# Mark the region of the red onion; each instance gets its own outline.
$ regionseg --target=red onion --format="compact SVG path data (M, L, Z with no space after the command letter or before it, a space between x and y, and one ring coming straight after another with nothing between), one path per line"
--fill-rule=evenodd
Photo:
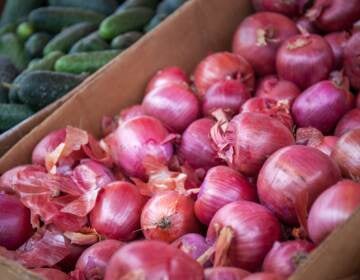
M68 255L59 262L56 265L63 271L69 272L75 269L75 266L76 262L84 251L86 247L73 244L69 244L68 247L70 251L69 255Z
M119 241L110 239L108 240L101 241L93 245L85 250L77 261L76 266L76 270L80 272L84 276L84 280L100 279L104 278L106 268L112 256L117 250L123 246L123 243Z
M360 108L360 91L357 95L356 103L356 107L359 108Z
M195 233L189 233L182 236L173 242L172 245L190 256L194 259L196 260L197 259L205 253L205 251L209 249L210 245L206 242L204 237L202 235Z
M301 93L299 88L293 83L289 81L284 80L280 80L277 76L269 75L260 80L256 92L256 96L261 97L269 98L278 101L283 100L287 100L291 104L296 97Z
M193 279L203 279L203 270L200 265L188 255L168 244L157 241L136 241L124 246L117 251L110 261L107 268L104 280L125 279L170 279L174 280Z
M226 166L217 166L212 168L208 171L202 184L196 201L194 210L197 217L202 223L208 225L217 211L225 205L235 201L243 200L256 201L256 190L243 175L232 169Z
M171 191L163 193L157 194L150 199L145 205L141 214L141 228L146 239L166 241L170 243L187 233L198 232L199 230L199 225L194 213L194 201L188 196L179 193L175 191Z
M253 202L245 201L237 201L226 205L217 211L208 228L207 239L210 242L216 242L214 266L233 266L252 271L256 270L260 267L265 256L272 246L274 242L280 239L281 235L281 231L279 222L271 212L261 205Z
M263 265L263 271L270 272L286 277L286 278L292 275L300 264L305 261L309 254L315 247L313 244L305 240L292 240L294 241L279 242L275 242L272 248L265 258Z
M36 274L44 280L69 280L70 278L67 274L57 269L51 268L35 268L37 269L32 269L31 271Z
M186 74L181 68L174 66L170 67L168 67L158 71L149 82L146 89L146 93L147 93L153 90L153 89L171 85L178 85L184 87L186 90L189 86L189 80Z
M30 237L32 233L32 229L30 221L30 212L20 201L17 197L5 194L0 193L0 246L3 246L8 249L12 250L16 249L26 241Z
M147 174L143 165L143 161L148 157L152 157L158 161L167 162L171 157L173 153L173 149L172 144L167 141L169 133L159 120L148 116L141 116L127 121L120 126L111 134L106 138L105 142L109 145L110 151L115 163L125 171L127 175L145 179Z
M265 161L272 153L281 148L290 145L294 143L294 139L292 134L288 128L283 125L280 121L261 113L241 113L233 118L229 123L227 129L223 132L221 127L214 127L213 132L213 138L219 148L218 155L226 161L228 165L248 176L256 175Z
M260 171L257 184L259 197L261 202L270 209L280 218L288 224L295 225L299 222L303 225L308 210L318 195L330 186L337 182L340 178L340 173L334 161L323 153L314 148L305 146L293 145L279 150L270 157L265 163Z
M355 21L359 19L360 13L360 6L358 0L315 0L313 7L307 11L306 15L309 19L314 21L316 26L323 31L327 32L342 31L340 30L350 29Z
M299 88L304 89L320 81L328 78L330 72L333 68L334 60L330 45L321 36L313 34L306 35L297 35L290 38L283 43L279 49L276 56L276 66L278 74L280 78L294 82Z
M336 127L335 134L335 135L340 137L341 136L347 132L354 129L359 128L360 128L360 108L356 108L350 111L341 118Z
M202 168L207 169L222 162L217 157L215 147L210 138L210 130L216 122L211 119L203 118L195 121L186 129L182 136L181 143L179 149L179 154L181 158L187 162L194 168Z
M359 32L352 35L345 45L344 50L344 65L345 73L348 77L350 80L351 86L358 90L360 90L360 32Z
M308 1L307 0L303 1L293 0L294 1L274 0L252 0L252 2L253 6L256 11L266 11L280 13L290 17L294 17L302 13L304 7Z
M328 34L323 38L327 41L331 48L334 56L335 69L339 69L342 68L343 64L344 54L344 47L347 41L350 37L349 33L345 31L341 31L343 32L337 32Z
M94 208L90 214L90 222L93 228L99 233L107 237L124 241L133 239L135 235L135 231L139 229L140 225L140 217L142 208L144 203L144 199L140 194L136 186L130 183L117 181L109 184L103 188L99 194L99 196Z
M247 276L251 274L247 271L239 268L233 267L212 267L214 268L209 268L205 269L204 274L205 272L205 280L225 280L223 279L230 280L238 280L245 279L246 275Z
M354 179L356 181L360 182L360 128L349 131L345 135L341 136L337 143L331 156L336 161L340 168L344 176Z
M333 82L328 80L326 81L322 81L317 83L303 92L295 101L292 107L292 114L296 124L300 127L306 127L311 126L319 129L322 133L327 134L331 133L340 119L347 111L351 109L352 99L353 98L351 94L348 90L337 85Z
M308 221L308 226L310 238L317 244L324 240L331 232L341 225L345 223L348 218L360 207L360 184L350 180L342 180L322 193L316 200L310 210Z
M260 12L249 16L242 21L237 30L233 38L233 43L232 48L233 52L243 56L251 64L258 75L266 75L276 73L275 62L276 53L280 45L288 38L299 33L295 23L285 16L276 13L268 12Z
M309 18L304 17L300 17L296 22L296 24L299 30L303 33L318 33L318 31L313 22L308 19Z
M250 275L243 279L244 280L286 280L283 277L273 273L262 272L260 273L255 273Z
M242 106L240 112L249 112L262 113L267 115L273 118L278 120L291 130L292 130L294 125L292 117L290 113L290 105L288 100L282 100L278 101L264 97L255 97L246 101Z
M246 87L246 88L250 93L254 89L255 79L254 72L252 67L246 59L241 56L228 52L219 52L208 56L199 63L195 70L194 75L194 82L200 96L203 96L210 87L217 82L224 80L234 80L242 82Z
M203 104L202 108L204 113L202 114L210 116L214 111L218 109L222 109L231 115L233 115L237 113L240 107L246 100L250 98L250 94L245 87L243 83L237 81L229 80L223 80L225 81L220 81L214 84L207 90L205 95L203 98Z
M142 105L133 105L122 110L119 115L119 122L122 123L128 120L141 116L145 116L146 114L144 109Z
M192 122L197 119L199 112L199 103L196 96L189 90L178 85L171 85L167 86L156 88L147 94L144 99L142 105L146 113L160 120L170 131L181 132Z

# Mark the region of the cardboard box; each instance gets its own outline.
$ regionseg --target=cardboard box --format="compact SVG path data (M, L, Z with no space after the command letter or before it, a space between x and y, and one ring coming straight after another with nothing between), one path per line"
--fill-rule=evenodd
M203 57L212 52L229 49L233 33L243 18L251 12L250 1L240 0L191 0L181 8L164 24L143 38L140 43L126 51L93 76L76 91L71 98L50 116L21 140L0 159L0 174L12 167L29 162L32 151L37 142L48 133L56 129L69 125L78 126L99 136L101 119L105 115L114 115L127 106L141 101L147 80L158 70L165 66L176 65L181 66L190 74L194 67ZM291 279L296 280L331 280L349 277L357 274L360 270L360 212L356 212L346 224L337 230L311 254L306 263L298 269ZM0 260L0 275L6 279L32 279L24 276L25 272L4 260Z

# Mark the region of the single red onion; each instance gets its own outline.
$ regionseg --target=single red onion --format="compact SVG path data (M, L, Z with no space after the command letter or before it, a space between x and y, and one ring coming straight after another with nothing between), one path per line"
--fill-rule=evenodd
M360 207L360 184L350 180L342 180L322 193L316 200L311 208L308 219L308 226L310 238L316 243L318 244L324 240L328 235L338 227L345 223L348 218Z
M115 163L125 171L126 175L137 177L145 179L147 174L144 165L144 160L149 157L152 157L158 161L163 162L169 161L173 153L173 148L171 143L167 140L169 137L169 133L159 120L149 116L140 116L127 121L118 127L113 133L108 136L105 140L110 149L111 154Z
M256 175L265 161L272 153L281 148L290 145L294 144L294 138L290 130L278 120L261 113L241 113L233 118L224 132L220 126L213 129L213 140L218 146L218 156L222 158L233 168L248 176Z
M146 93L147 93L153 90L153 89L171 85L178 85L184 87L186 90L189 86L189 80L186 74L181 68L174 66L170 67L168 67L158 71L152 78L149 82L146 89Z
M359 32L352 35L345 45L344 50L344 65L345 73L349 79L352 87L353 87L358 90L360 90L360 32Z
M170 85L157 88L154 89L147 94L144 99L142 105L146 113L147 114L158 119L171 131L180 133L192 122L198 118L200 105L196 96L190 90L178 85Z
M302 1L295 0L291 1L277 0L252 0L252 2L253 6L256 11L266 11L280 13L285 15L289 17L294 17L299 15L302 14L305 5L307 4L308 0Z
M248 91L251 92L253 91L255 83L255 77L254 72L252 67L246 59L239 55L234 54L229 52L219 52L210 55L203 59L198 65L195 70L194 75L194 82L197 89L199 95L202 97L210 87L217 82L225 80L235 80L243 83Z
M296 225L299 223L304 227L307 211L318 196L326 189L335 183L340 179L340 172L334 161L326 155L315 148L298 145L293 145L279 150L272 155L265 163L260 171L257 184L258 194L261 202L278 216L284 222L291 225Z
M141 116L145 116L146 114L144 109L142 105L133 105L122 110L119 115L119 122L122 123L127 121L128 120Z
M126 241L134 238L137 230L140 228L140 216L144 202L144 198L135 185L125 182L118 181L109 184L102 189L99 194L98 199L90 215L90 222L92 227L99 233L109 238Z
M307 11L306 15L310 20L314 21L315 25L321 30L327 32L332 32L346 30L350 29L355 21L359 19L360 15L360 6L358 0L349 0L345 1L341 0L315 0L313 7Z
M190 164L194 168L202 168L207 169L220 163L221 163L221 160L217 159L217 156L214 144L212 142L210 136L210 131L216 121L208 118L203 118L195 121L185 130L183 134L181 139L181 143L179 149L179 154L182 159Z
M319 32L318 31L313 22L306 17L300 17L296 22L296 24L299 30L303 33L311 33L315 34Z
M206 268L204 272L205 276L205 280L225 280L223 279L230 280L240 280L245 279L246 275L247 276L251 274L247 271L239 268L233 267L214 267L210 268Z
M242 174L226 166L217 166L210 169L207 173L201 186L194 208L196 216L202 223L208 225L217 211L225 205L232 202L241 200L256 201L256 191L254 187Z
M174 241L187 233L199 232L199 224L195 217L194 208L194 202L190 196L181 194L175 191L168 191L170 192L161 193L154 195L145 205L141 214L141 228L146 239L165 241L169 243Z
M51 268L34 268L36 269L31 269L31 273L32 272L38 275L38 277L41 277L41 279L46 280L68 280L71 278L67 274L57 269Z
M203 279L203 270L199 263L198 263L185 253L165 243L158 241L151 241L147 240L133 242L122 247L112 257L107 267L104 280L125 279L172 279L176 280L189 279Z
M291 105L294 99L301 93L299 88L293 83L289 81L284 80L280 80L277 76L273 75L269 75L261 79L257 87L256 93L255 95L259 97L263 97L272 99L278 101L287 100Z
M330 73L333 68L334 60L331 48L325 39L318 35L312 34L306 34L304 35L299 35L293 36L283 42L276 55L276 67L279 77L282 79L288 80L295 83L300 89L305 89L318 82L327 79Z
M263 271L267 272L271 272L284 277L290 277L294 273L298 266L304 262L308 256L311 251L316 247L311 243L305 240L293 240L291 241L279 242L275 242L272 248L266 256L262 267Z
M11 195L5 194L0 193L0 245L10 250L15 250L25 242L32 234L32 229L30 221L30 212L21 202L17 197Z
M75 267L78 272L84 276L84 280L100 279L104 278L106 268L113 254L120 248L125 244L120 241L109 239L99 242L86 249L81 255L77 261Z
M215 249L215 253L214 266L233 266L252 271L257 270L261 265L266 255L273 245L273 243L281 238L281 231L279 222L271 212L261 205L253 202L245 201L237 201L226 205L216 212L208 228L207 239L210 242L216 242Z
M179 249L190 256L195 260L197 259L201 256L208 250L210 246L202 235L195 233L189 233L182 236L173 242L172 243L171 245Z
M244 280L284 280L286 279L281 276L273 273L263 272L258 272L260 273L255 273L248 276L243 279Z
M360 128L349 131L341 136L336 145L331 156L336 161L340 168L344 176L354 179L356 181L360 182Z
M345 31L341 31L343 32L336 32L327 34L324 38L327 41L331 48L334 56L335 69L341 69L343 65L344 53L344 47L347 41L350 37L349 33Z
M306 90L294 101L292 108L292 113L295 123L300 127L314 127L318 129L324 134L328 134L332 132L336 126L337 123L346 112L351 109L353 98L351 94L347 89L337 85L334 81L325 80L317 83Z
M299 33L295 23L285 16L277 13L269 12L260 12L249 16L242 21L237 30L233 38L232 48L233 52L243 56L253 67L256 73L261 76L266 75L273 74L276 72L275 65L275 59L277 51L280 46L286 39Z
M276 100L265 97L253 97L245 102L241 107L240 112L244 113L245 112L262 113L267 115L273 118L278 120L291 130L293 129L294 123L292 117L290 113L290 105L289 101L285 100L276 101Z
M220 81L212 85L206 92L203 98L202 110L204 115L210 116L214 111L218 109L222 109L230 115L235 115L238 111L240 107L245 101L251 97L250 93L248 91L245 87L244 84L238 81L230 80L223 80L225 81Z
M351 130L358 128L360 128L360 108L355 108L347 113L341 118L336 127L335 131L335 135L339 137Z

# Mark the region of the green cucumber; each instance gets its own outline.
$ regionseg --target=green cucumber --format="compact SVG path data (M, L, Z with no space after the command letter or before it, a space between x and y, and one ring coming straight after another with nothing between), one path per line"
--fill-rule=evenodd
M49 6L53 6L72 7L86 9L96 11L107 15L113 13L116 9L118 5L117 1L115 0L63 0L49 0Z
M7 0L4 7L3 12L1 16L1 20L0 25L3 26L6 24L11 23L17 23L17 21L26 18L31 11L41 6L45 3L45 0Z
M76 73L74 74L87 73L93 73L106 64L114 58L119 54L119 50L107 50L103 51L99 51L70 54L62 57L56 62L55 66L55 70L59 72Z
M6 57L0 56L0 103L4 103L8 102L8 97L9 87L12 82L16 77L18 74L18 70L8 57Z
M158 6L156 10L156 13L159 14L164 14L168 15L172 13L187 1L188 0L163 0Z
M127 0L120 6L119 7L116 12L120 12L126 9L137 7L146 7L155 10L155 9L160 1L161 0Z
M71 48L69 53L88 52L95 51L99 51L109 49L109 44L105 41L99 36L98 32L94 32L81 39L75 44Z
M87 22L95 24L99 24L103 20L105 16L102 14L92 11L77 8L67 7L43 7L32 11L29 16L29 19L34 25L38 30L42 30L54 33L60 32L63 28L82 22Z
M34 32L35 30L33 24L32 24L28 22L22 22L17 28L16 32L20 39L24 40L24 41L28 39Z
M144 32L149 32L161 23L168 15L166 14L156 14L151 20L144 28Z
M103 38L107 40L111 40L117 36L121 34L129 31L133 31L140 30L150 21L154 14L154 12L152 9L141 7L137 7L135 8L130 8L120 12L112 15L105 19L101 24L99 30L99 35Z
M36 109L40 109L53 102L67 93L78 85L84 80L85 76L81 75L74 75L70 74L53 72L49 71L34 71L25 73L18 84L15 85L18 87L18 92L17 94L19 98L23 103L28 105L32 108Z
M114 38L111 43L111 47L114 49L126 49L142 37L144 35L140 32L133 31L122 34L121 34Z
M60 51L66 54L74 44L79 40L90 33L96 30L96 25L91 23L86 22L82 22L71 26L66 28L52 39L48 43L45 47L43 52L45 56L46 55L54 51Z
M8 56L15 65L19 70L25 69L29 61L29 58L23 47L23 45L20 39L13 33L6 33L0 37L0 55Z
M38 57L42 56L44 47L46 46L49 41L50 41L51 37L49 34L43 32L39 32L34 34L26 41L25 45L25 49L29 56L32 57Z
M17 24L15 23L9 23L7 24L6 24L0 27L0 36L7 33L15 33L17 28Z
M51 71L54 70L54 67L57 60L64 55L62 52L58 51L55 51L50 53L44 57L40 59L35 59L31 61L30 62L26 70L26 71L45 70Z
M11 128L29 117L34 114L34 111L26 105L20 104L0 104L0 131L3 132Z
M10 103L21 103L18 96L18 91L19 87L17 86L20 82L24 76L26 76L27 71L24 71L16 77L10 85L9 87L9 91L8 98Z

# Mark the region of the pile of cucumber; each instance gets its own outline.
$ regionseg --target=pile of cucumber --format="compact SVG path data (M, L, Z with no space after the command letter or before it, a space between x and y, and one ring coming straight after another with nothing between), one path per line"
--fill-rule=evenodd
M187 0L55 0L7 0L0 19L0 133L7 130L59 98L81 83L88 75L96 71L138 40L145 33L151 30Z

